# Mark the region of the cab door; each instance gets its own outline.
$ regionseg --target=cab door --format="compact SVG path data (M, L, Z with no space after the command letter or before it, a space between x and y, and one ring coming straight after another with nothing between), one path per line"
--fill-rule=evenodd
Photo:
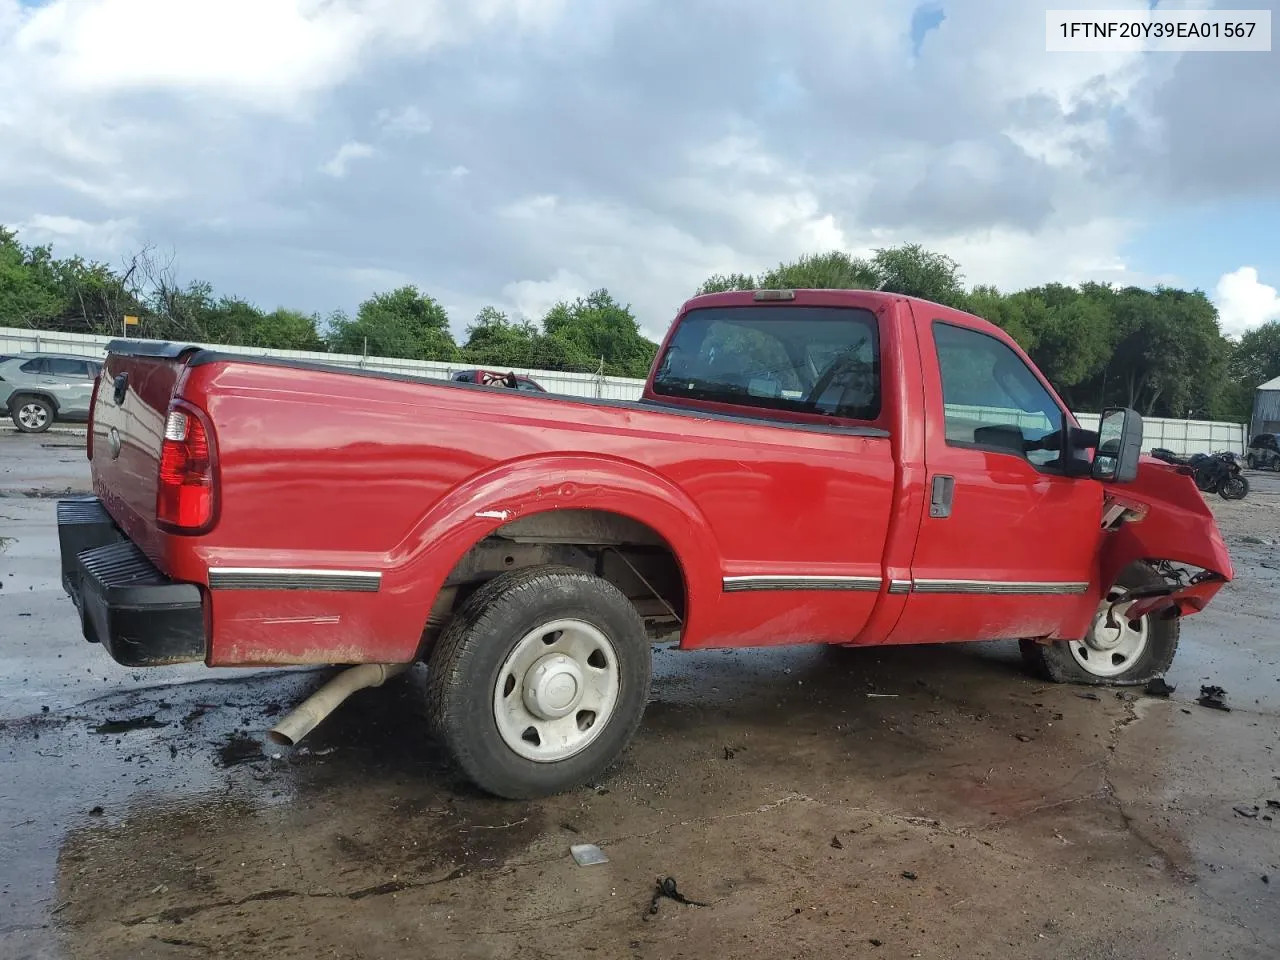
M1103 485L1087 477L1070 477L1061 468L1061 451L1032 449L1041 439L1074 424L1048 385L1007 335L987 322L938 308L936 316L920 316L924 304L913 303L925 390L925 508L912 559L910 582L893 586L909 594L902 615L887 642L904 643L1039 637L1054 634L1063 623L1078 619L1079 604L1090 588L1103 506Z

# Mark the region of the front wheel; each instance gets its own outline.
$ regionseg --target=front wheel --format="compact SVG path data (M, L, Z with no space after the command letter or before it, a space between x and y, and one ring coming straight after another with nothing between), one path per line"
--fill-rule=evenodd
M1172 663L1178 644L1180 625L1177 619L1157 619L1148 614L1131 623L1123 614L1134 601L1126 598L1135 591L1164 585L1163 578L1144 565L1136 565L1123 572L1101 603L1085 637L1077 640L1042 643L1032 640L1019 641L1021 652L1028 668L1041 677L1054 682L1122 686L1143 684L1164 674Z
M55 416L53 407L48 401L38 397L24 396L11 399L13 424L20 431L30 433L40 433L46 431L53 423Z
M428 706L435 729L453 758L471 780L485 791L508 799L533 799L569 789L601 775L618 759L638 728L649 693L652 654L642 619L624 594L605 580L570 567L541 567L507 573L486 583L462 605L429 656Z
M1241 500L1249 493L1249 480L1242 475L1237 474L1224 479L1220 484L1217 492L1224 500Z

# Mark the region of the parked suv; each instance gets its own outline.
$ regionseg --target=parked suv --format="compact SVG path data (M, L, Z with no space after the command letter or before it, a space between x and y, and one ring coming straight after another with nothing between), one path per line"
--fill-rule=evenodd
M87 421L94 383L102 368L101 361L66 355L33 353L0 358L0 415L9 414L18 430L31 433L43 432L56 421Z
M1252 469L1266 469L1280 472L1280 446L1277 442L1277 435L1273 433L1258 434L1251 440L1247 451L1246 460L1247 466Z

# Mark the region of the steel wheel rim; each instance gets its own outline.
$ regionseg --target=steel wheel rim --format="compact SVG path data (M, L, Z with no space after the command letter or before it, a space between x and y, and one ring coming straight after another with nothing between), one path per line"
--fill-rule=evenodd
M1142 616L1134 626L1124 615L1134 601L1123 601L1129 591L1115 586L1100 604L1086 638L1071 641L1069 645L1073 659L1084 670L1091 675L1104 678L1116 677L1132 667L1145 651L1149 642L1150 628L1149 615Z
M531 630L514 645L497 674L493 699L494 719L503 742L517 755L533 762L548 763L563 761L585 750L604 731L616 708L620 692L620 674L616 650L611 640L598 628L580 619L557 619Z
M48 420L48 414L44 406L33 402L28 402L20 407L18 412L20 423L29 429L38 429L46 424Z

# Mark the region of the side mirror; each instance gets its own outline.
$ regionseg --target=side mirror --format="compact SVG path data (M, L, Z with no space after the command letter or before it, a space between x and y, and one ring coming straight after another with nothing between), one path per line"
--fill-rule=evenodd
M1143 438L1142 417L1135 411L1128 408L1111 408L1103 411L1098 432L1098 441L1092 463L1091 474L1094 479L1105 482L1131 482L1137 475Z

